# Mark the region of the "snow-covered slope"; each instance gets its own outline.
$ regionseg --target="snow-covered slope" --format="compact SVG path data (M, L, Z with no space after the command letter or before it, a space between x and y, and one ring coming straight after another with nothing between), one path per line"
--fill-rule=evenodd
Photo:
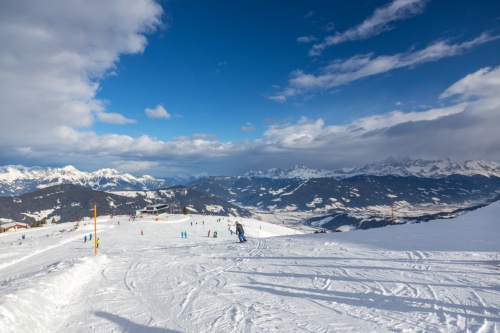
M311 169L304 166L294 166L286 169L276 168L270 169L266 171L252 171L244 175L248 177L270 178L277 179L297 178L301 179L322 178L334 178L339 179L362 175L373 176L399 176L404 177L411 176L425 178L441 178L453 175L462 175L467 176L482 175L488 177L500 177L500 164L495 162L485 161L467 161L462 163L458 163L447 160L428 160L404 158L390 158L384 161L372 163L360 167L337 170Z
M500 292L499 271L495 269L500 262L499 224L500 202L455 219L353 232L307 235L295 230L250 219L242 219L249 242L240 245L228 229L235 220L216 216L172 216L129 221L127 217L98 218L99 255L94 256L93 243L83 243L83 236L94 231L91 221L81 222L76 230L70 231L73 224L0 234L0 332L326 332L498 332L500 328ZM218 238L207 237L209 231L218 231ZM187 231L187 238L181 238L181 231Z

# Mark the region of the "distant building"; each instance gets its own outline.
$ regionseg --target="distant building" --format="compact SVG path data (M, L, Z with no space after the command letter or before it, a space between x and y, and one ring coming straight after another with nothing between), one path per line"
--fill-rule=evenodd
M4 232L21 229L26 229L29 227L28 224L23 223L19 222L12 222L10 223L6 223L1 225L0 227L2 230L0 231Z
M152 214L156 215L167 212L169 209L169 205L167 204L153 204L155 205L150 205L146 207L141 210L136 211L136 215L145 214Z

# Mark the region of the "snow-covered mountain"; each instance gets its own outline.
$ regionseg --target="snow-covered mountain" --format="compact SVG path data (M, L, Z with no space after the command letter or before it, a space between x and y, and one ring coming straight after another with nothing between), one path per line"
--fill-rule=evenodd
M500 164L486 161L469 161L462 163L456 163L446 160L433 161L391 158L384 161L365 165L361 167L334 171L310 169L304 166L296 166L286 169L275 168L265 171L251 172L242 177L208 177L197 180L187 185L195 189L215 195L225 200L273 214L286 214L286 220L292 215L296 215L298 221L329 229L334 229L347 224L357 228L371 228L391 224L391 203L395 211L396 222L403 223L414 221L424 221L438 217L454 217L469 209L488 204L500 198Z
M428 160L404 158L390 158L381 162L371 163L361 167L349 169L345 169L335 172L337 178L345 178L359 175L388 176L388 175L406 177L410 176L422 178L442 178L454 175L472 176L479 175L490 177L500 177L500 164L495 162L481 160L479 161L466 161L462 163L453 162L448 159L442 160Z
M64 184L72 184L105 191L138 190L154 190L176 185L185 185L203 178L212 178L205 174L160 179L145 175L138 177L112 169L106 168L91 172L80 171L72 166L68 166L61 168L39 167L26 167L18 165L0 166L0 196L14 196L30 192L53 185ZM242 176L248 178L297 179L304 180L322 178L344 179L356 176L389 176L431 178L438 179L454 175L471 176L480 175L488 177L500 177L500 163L485 161L467 161L463 163L456 163L449 160L428 160L404 158L390 158L384 161L372 163L360 167L337 170L314 169L301 165L294 166L287 168L274 168L264 171L251 171Z
M315 218L334 220L330 223L320 223L323 228L334 229L346 224L352 225L358 228L371 228L391 224L391 205L393 203L397 222L403 223L415 220L429 220L438 216L447 217L457 216L461 211L485 205L500 199L500 177L485 177L481 175L468 176L456 175L440 178L400 177L392 176L366 176L362 175L342 179L328 178L316 178L310 179L288 178L213 177L203 178L189 184L191 188L214 195L226 201L274 214L285 214L287 220L292 215L300 216L301 223L318 222Z
M138 177L109 168L101 169L94 172L83 172L78 170L72 166L68 166L61 168L27 167L16 165L11 165L0 167L0 196L12 196L30 192L50 186L62 184L70 184L83 186L94 189L105 190L140 190L164 188L168 185L165 180L156 178L146 175Z
M28 223L45 219L49 221L53 219L57 220L68 221L91 215L94 204L102 214L113 214L111 215L134 213L150 204L163 203L167 204L179 212L184 206L191 212L197 214L215 214L223 216L233 216L250 217L250 212L245 209L206 193L197 191L183 186L176 186L158 190L136 191L105 191L93 190L86 187L70 184L63 184L48 187L18 196L8 197L0 197L0 221L12 221Z
M244 177L264 178L279 179L300 179L323 178L334 178L338 176L338 172L322 169L312 169L307 167L303 165L297 165L287 168L273 168L263 171L251 171L245 174Z
M342 179L361 175L368 176L389 176L429 178L442 178L453 175L460 175L467 176L482 175L488 177L500 177L500 163L488 161L468 161L461 163L452 162L448 159L442 160L428 160L404 158L390 158L384 161L371 163L360 167L350 168L344 168L339 170L312 169L301 165L293 166L285 169L279 168L274 168L264 171L251 171L245 174L246 177L282 179L295 179L329 178Z

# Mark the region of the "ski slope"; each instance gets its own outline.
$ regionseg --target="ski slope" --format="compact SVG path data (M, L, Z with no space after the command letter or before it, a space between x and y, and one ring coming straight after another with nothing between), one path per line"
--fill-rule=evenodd
M151 217L129 221L127 217L98 217L98 234L101 241L98 255L94 257L93 242L83 242L83 237L93 231L93 221L80 222L77 230L71 231L76 222L0 234L0 332L384 332L500 332L500 271L495 268L500 262L500 202L454 219L342 233L318 234L303 234L295 230L255 220L242 219L249 242L240 244L228 229L228 224L234 227L235 218L223 218L218 216L172 215L157 221ZM187 231L187 239L181 238L181 231ZM218 238L212 237L214 231L218 231Z

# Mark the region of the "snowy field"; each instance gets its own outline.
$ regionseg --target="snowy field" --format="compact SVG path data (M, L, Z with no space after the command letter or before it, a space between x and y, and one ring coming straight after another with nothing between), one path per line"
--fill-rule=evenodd
M172 215L156 221L152 218L129 221L127 217L98 217L98 236L101 241L98 255L94 257L93 242L83 242L83 237L93 231L93 221L80 222L77 230L69 231L77 223L72 223L0 234L0 332L303 332L500 332L500 271L495 268L500 262L500 202L454 219L352 232L313 235L261 221L242 219L249 241L240 245L228 229L236 219L218 221L220 217ZM187 238L181 238L181 231L187 231ZM212 237L214 231L218 231L218 238Z

